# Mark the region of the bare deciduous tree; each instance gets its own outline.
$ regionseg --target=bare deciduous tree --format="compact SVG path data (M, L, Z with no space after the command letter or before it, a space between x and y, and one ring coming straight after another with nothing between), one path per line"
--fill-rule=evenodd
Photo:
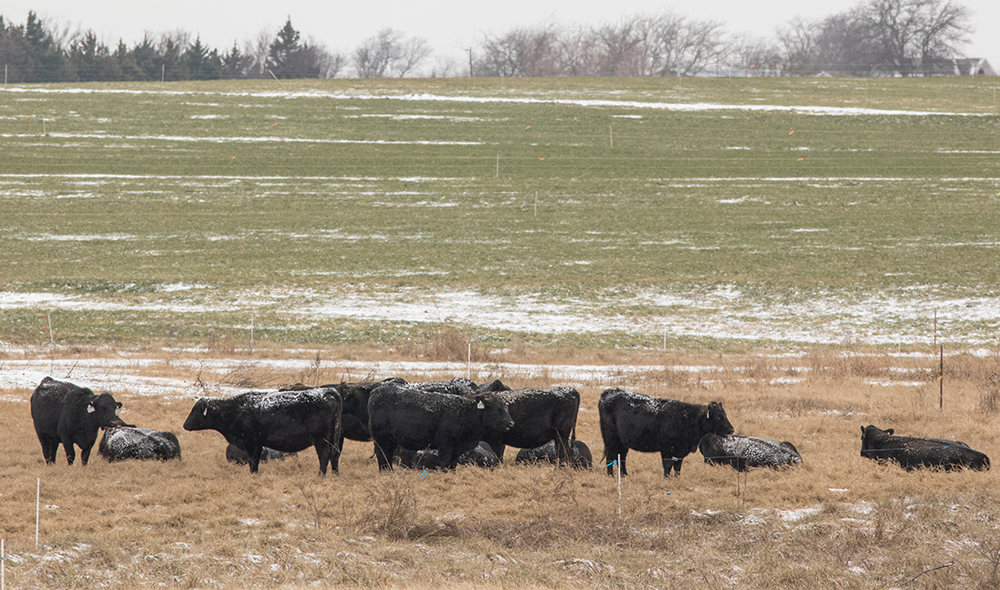
M533 28L516 27L502 36L488 35L480 45L480 59L476 70L481 76L504 77L522 76L527 77L560 75L559 67L561 63L556 31L552 25Z
M375 35L363 41L359 47L355 49L353 60L357 75L362 78L403 77L414 72L417 67L430 55L431 50L425 39L414 37L407 38L402 32L389 28L384 28Z

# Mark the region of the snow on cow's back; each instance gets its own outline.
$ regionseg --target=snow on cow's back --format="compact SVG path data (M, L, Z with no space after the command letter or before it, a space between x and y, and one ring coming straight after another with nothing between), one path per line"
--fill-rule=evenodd
M244 403L246 407L256 412L266 412L268 413L285 409L307 402L322 399L317 395L309 391L275 391L273 392L248 392L245 396Z

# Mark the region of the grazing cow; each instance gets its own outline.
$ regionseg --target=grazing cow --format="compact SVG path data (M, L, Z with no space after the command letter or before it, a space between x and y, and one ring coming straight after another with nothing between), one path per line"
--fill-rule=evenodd
M702 438L698 446L706 464L729 465L740 471L745 471L750 467L784 467L801 463L801 456L791 442L780 442L770 439L737 435L733 434L726 436L709 433Z
M41 445L44 458L47 464L55 463L59 443L63 445L69 466L73 464L76 455L74 445L81 447L81 464L86 465L97 438L98 429L116 426L127 426L116 413L121 406L110 393L94 394L91 389L45 377L30 396L30 410L37 436Z
M575 435L575 428L580 402L580 394L572 387L561 387L552 389L515 389L496 393L497 398L504 402L515 425L508 430L491 432L483 439L490 444L502 462L507 445L520 448L533 448L541 446L552 440L556 441L559 466L571 464L570 453Z
M483 438L485 433L509 429L514 424L504 403L490 392L469 397L427 392L393 383L385 383L371 392L368 408L370 431L375 443L375 451L380 470L392 470L392 455L397 446L411 450L435 449L442 465L449 470L454 470L462 454L475 448Z
M406 468L425 469L445 469L446 467L441 461L439 453L433 449L414 451L408 449L397 447L395 455L399 460L399 465ZM467 465L490 469L498 467L500 462L497 456L486 442L480 441L475 448L462 454L458 460L458 465Z
M226 447L226 457L227 461L240 465L245 465L249 463L249 456L247 452L237 444L231 443ZM260 459L263 462L274 460L279 460L298 455L295 452L287 453L275 450L268 447L263 447Z
M133 427L107 427L99 444L99 454L110 462L133 459L142 460L159 460L163 461L181 458L180 446L177 438L173 433Z
M861 428L862 434L861 456L880 462L894 461L907 470L926 467L939 468L948 471L955 469L968 468L976 470L990 470L990 461L988 456L971 448L963 442L934 438L895 436L893 429L882 430L872 425Z
M225 399L198 399L184 424L185 431L215 430L224 436L229 443L236 444L247 451L251 473L257 473L264 446L283 452L297 452L312 446L316 449L320 464L320 473L326 475L328 463L336 472L340 450L335 444L339 436L342 403L339 393L333 388L318 388L304 391L266 392L249 392Z
M556 442L553 440L539 447L522 449L517 453L514 464L547 463L555 464L558 460L558 456L556 450ZM593 459L592 454L588 446L582 440L573 440L573 459L571 465L576 468L587 469L591 469L593 464Z
M620 458L619 467L621 475L627 475L626 457L629 450L660 453L665 477L669 476L672 468L679 475L684 457L697 449L699 442L706 433L728 435L734 432L721 403L714 401L706 405L657 398L616 388L603 391L598 405L600 424L608 475L613 475L614 462Z

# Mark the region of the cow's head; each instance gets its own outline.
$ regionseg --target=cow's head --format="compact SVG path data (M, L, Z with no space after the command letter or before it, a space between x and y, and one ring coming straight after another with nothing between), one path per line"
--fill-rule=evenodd
M100 427L104 429L115 426L128 426L117 414L118 409L122 407L121 403L116 401L110 392L94 396L86 406L86 412L92 416Z
M870 425L866 427L861 427L862 436L861 434L862 449L863 451L871 448L876 444L884 440L888 437L894 435L894 429L881 430L873 425Z
M481 418L482 422L488 431L495 432L505 432L515 424L509 413L506 404L498 397L490 393L477 394L473 399L476 403L476 411Z
M706 413L704 417L705 421L705 432L717 434L721 436L726 436L734 433L734 429L727 417L725 410L720 402L714 401L708 404Z
M184 423L183 428L188 431L204 430L212 428L213 418L210 409L210 405L207 400L199 397Z

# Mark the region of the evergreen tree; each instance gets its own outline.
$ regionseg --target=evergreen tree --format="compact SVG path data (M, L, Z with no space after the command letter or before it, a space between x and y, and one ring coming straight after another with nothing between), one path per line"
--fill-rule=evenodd
M27 21L23 30L24 38L27 42L28 50L26 62L25 82L53 82L66 81L72 77L72 73L68 67L66 58L62 50L54 41L51 35L45 28L43 23L33 11L29 11Z
M248 77L249 69L252 62L252 57L241 52L234 41L232 49L222 56L222 69L221 74L224 79L240 79Z
M299 44L300 34L292 26L289 18L283 28L279 31L276 39L271 43L267 60L267 68L276 78L315 78L320 76L320 59L317 51L305 44Z
M200 37L197 37L195 43L189 45L182 58L186 62L189 78L195 80L212 80L221 78L222 68L222 61L218 54L217 50L210 50L200 42Z

